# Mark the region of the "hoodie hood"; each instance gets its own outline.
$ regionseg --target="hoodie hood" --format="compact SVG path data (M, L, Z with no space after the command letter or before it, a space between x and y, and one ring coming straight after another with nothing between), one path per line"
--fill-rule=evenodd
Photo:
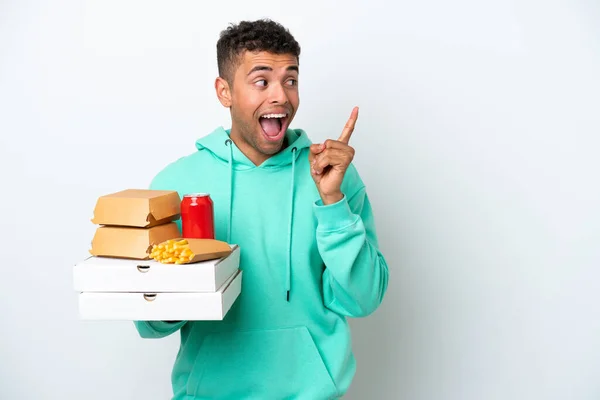
M300 129L288 129L286 132L285 147L278 153L274 155L258 166L248 159L230 139L230 129L226 129L219 127L208 135L195 141L197 150L207 150L223 162L232 164L233 169L240 170L255 168L269 168L286 166L291 164L292 160L296 160L302 149L309 147L312 143L304 131Z
M289 216L287 223L287 251L285 277L285 293L287 301L289 301L291 288L291 258L293 222L294 212L295 182L295 164L303 149L310 147L311 142L304 131L300 129L290 129L286 131L285 147L278 153L272 156L260 165L258 167L244 155L230 138L230 130L219 127L210 134L196 141L196 148L200 151L206 150L213 154L216 158L229 166L229 180L228 184L229 190L227 210L227 242L231 244L231 231L233 214L232 207L235 195L234 178L234 171L253 169L261 169L284 168L291 165L289 176L290 181L288 202Z

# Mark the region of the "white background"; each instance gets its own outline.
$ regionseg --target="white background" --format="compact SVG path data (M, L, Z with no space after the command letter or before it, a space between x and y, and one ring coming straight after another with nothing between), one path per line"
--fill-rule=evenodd
M348 399L464 400L549 399L594 400L600 398L600 155L600 4L595 0L465 0L305 2L239 1L232 2L178 1L82 1L2 0L0 4L0 156L2 227L0 303L0 399L167 399L170 395L170 373L178 343L177 335L161 340L140 340L131 322L80 322L71 279L72 265L86 256L95 227L89 222L97 196L130 187L144 187L166 163L194 151L194 141L230 120L212 90L216 71L215 44L220 30L236 20L271 17L287 25L301 44L301 106L293 127L304 127L315 142L338 135L354 104L362 108L352 143L357 150L356 163L372 197L382 248L390 265L390 286L383 306L370 318L352 321L359 369Z

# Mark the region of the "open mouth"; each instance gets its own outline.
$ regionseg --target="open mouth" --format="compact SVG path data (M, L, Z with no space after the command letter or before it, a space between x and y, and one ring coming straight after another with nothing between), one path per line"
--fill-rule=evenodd
M269 114L264 114L259 118L259 122L262 128L263 133L266 139L270 141L278 141L283 138L284 134L287 129L288 115L287 113L273 113Z

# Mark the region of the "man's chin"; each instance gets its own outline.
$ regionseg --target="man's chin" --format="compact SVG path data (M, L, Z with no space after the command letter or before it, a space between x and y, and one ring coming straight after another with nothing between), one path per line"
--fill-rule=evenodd
M283 140L279 141L281 142L276 143L272 142L265 143L260 147L261 152L265 155L271 156L276 154L281 151L283 144Z

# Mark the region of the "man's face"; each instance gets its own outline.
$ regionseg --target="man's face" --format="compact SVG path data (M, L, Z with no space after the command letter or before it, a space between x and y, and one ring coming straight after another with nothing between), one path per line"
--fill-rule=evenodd
M286 130L289 126L299 105L298 80L298 62L295 56L288 54L274 54L266 52L253 53L246 51L240 55L239 63L233 77L233 84L230 88L230 107L232 119L232 125L231 136L236 142L240 148L254 163L259 164L281 150Z

